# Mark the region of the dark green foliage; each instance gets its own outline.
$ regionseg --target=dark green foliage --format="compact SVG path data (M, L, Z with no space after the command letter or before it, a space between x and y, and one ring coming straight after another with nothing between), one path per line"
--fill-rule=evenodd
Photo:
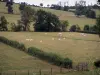
M72 25L70 28L71 33L72 32L76 32L77 27L75 26L77 25Z
M51 53L49 53L42 51L39 49L32 47L30 48L28 48L28 53L34 56L38 57L43 60L45 60L49 62L58 66L61 66L67 68L72 68L72 60L71 60L68 58L63 58L58 55Z
M96 20L96 22L97 32L99 35L100 37L100 15L99 15Z
M43 10L38 10L36 14L36 21L34 25L35 32L36 31L43 31L41 32L45 31L50 32L57 31L61 31L62 30L61 27L59 19L57 16L49 12L47 12Z
M100 68L100 60L98 60L94 62L94 66L97 68Z
M0 42L4 43L13 47L21 50L25 51L26 49L24 45L25 44L20 43L16 41L8 40L7 38L0 36Z
M84 31L87 32L89 32L90 27L88 26L90 25L85 25L84 27Z
M69 30L71 31L69 32L77 32L81 31L81 27L80 29L79 25L72 25Z
M7 31L8 30L7 25L8 23L5 17L6 16L1 16L0 21L0 31Z
M91 10L87 10L87 11L86 15L85 13L86 17L95 19L96 18L96 14L95 11Z

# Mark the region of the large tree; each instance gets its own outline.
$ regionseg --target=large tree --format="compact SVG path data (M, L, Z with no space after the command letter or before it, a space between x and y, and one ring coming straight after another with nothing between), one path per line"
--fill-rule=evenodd
M36 31L43 31L41 32L45 31L50 32L57 31L61 31L61 27L59 19L57 16L49 12L47 12L43 10L38 10L36 14L36 21L34 25L35 32Z
M25 6L23 10L21 10L21 21L24 26L24 31L25 31L29 30L30 24L34 19L35 10L33 9L29 6Z

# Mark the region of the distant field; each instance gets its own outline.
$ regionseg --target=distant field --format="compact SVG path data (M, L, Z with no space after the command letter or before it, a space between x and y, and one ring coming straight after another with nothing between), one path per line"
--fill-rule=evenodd
M37 10L38 9L42 9L46 11L49 11L55 14L59 17L60 20L68 20L70 25L78 24L81 28L81 29L85 26L83 25L89 24L90 25L94 25L95 23L95 19L85 18L87 17L81 17L79 18L74 15L74 13L70 12L63 11L59 10L55 10L47 8L31 7ZM0 17L1 15L5 15L5 16L7 19L9 23L16 22L14 23L18 22L16 21L20 19L20 15L17 14L20 14L19 9L18 10L19 6L18 4L14 4L13 6L14 10L14 15L6 14L4 13L7 13L7 7L5 7L5 3L1 2L0 3ZM10 27L9 26L9 28L10 28Z
M50 33L44 34L46 33L32 32L16 32L18 33L14 32L0 32L0 35L9 38L7 39L16 40L25 44L27 48L28 47L32 47L31 46L39 48L44 51L47 52L51 52L56 53L64 57L68 57L72 59L73 61L77 63L78 62L85 62L83 61L87 62L86 61L90 63L94 63L92 62L96 60L96 59L100 59L100 37L99 39L98 35L88 34L84 34L84 35L83 37L82 33L71 33L67 32L65 33L61 33L63 34L60 40L59 41L58 33ZM33 41L28 41L25 39L33 39ZM43 42L40 42L41 41Z

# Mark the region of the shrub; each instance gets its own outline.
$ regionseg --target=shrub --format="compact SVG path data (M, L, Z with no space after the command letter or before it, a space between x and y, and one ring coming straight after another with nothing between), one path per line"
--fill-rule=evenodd
M56 54L51 53L47 53L40 50L36 48L32 47L28 48L28 53L34 56L36 56L40 58L41 59L45 60L58 66L61 66L67 68L72 68L72 60L71 60L68 58L63 58Z
M84 32L89 32L90 27L88 26L90 25L85 25L84 28Z
M100 68L100 60L98 60L94 62L94 66L97 68Z
M25 44L20 43L16 41L8 40L7 38L0 36L0 42L2 42L15 48L25 51L26 49L24 45Z
M76 25L72 25L70 28L71 33L72 32L75 32L77 28Z

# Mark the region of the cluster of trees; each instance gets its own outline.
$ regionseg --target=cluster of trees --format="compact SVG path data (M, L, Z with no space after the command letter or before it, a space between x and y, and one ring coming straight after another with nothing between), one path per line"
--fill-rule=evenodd
M75 5L76 7L75 15L79 17L79 16L84 15L89 18L96 18L96 14L94 10L93 11L91 6L86 6L86 1L81 0L81 2L80 0L78 4L77 1Z
M8 23L5 17L3 16L1 16L0 19L0 31L7 31L8 30L7 25Z
M68 21L62 21L60 22L59 18L54 14L53 14L49 12L47 12L43 10L38 10L36 14L36 17L34 27L35 31L42 31L51 32L62 31L66 31L67 26L69 25Z
M39 31L43 32L47 31L45 32L52 32L63 31L67 31L67 28L69 24L68 21L60 21L58 17L54 14L50 13L52 12L47 12L43 10L40 10L42 9L35 11L37 10L32 9L30 6L25 3L21 3L19 7L19 9L21 14L21 18L22 19L18 20L17 24L13 23L11 24L12 26L12 30L15 31L29 31L30 29L30 23L34 22L32 23L34 23L33 26L35 31ZM84 31L93 31L93 32L97 30L99 31L97 31L100 35L100 15L99 17L98 15L97 20L96 26L92 27L87 26L87 24L84 28ZM0 30L6 31L7 29L8 31L7 26L8 22L7 21L3 15L0 20L1 21L0 24ZM71 32L80 31L82 30L80 28L79 25L72 25L70 29ZM84 5L81 3L81 6L79 5L78 4L76 9L84 14L84 13L81 11L86 10ZM11 0L10 0L10 4L13 5L13 1ZM94 12L91 13L93 14L89 13L89 15L87 14L87 16L91 15L92 15L92 17ZM9 2L5 5L9 6ZM88 12L86 13L90 12L92 11L88 9Z
M68 11L69 7L70 6L65 6L67 5L63 6L57 4L56 6L56 4L52 4L50 8L52 9L61 10Z
M55 14L49 13L51 12L47 12L43 10L41 10L41 9L36 11L29 6L26 5L28 4L22 3L21 3L19 7L19 9L21 13L21 20L18 21L17 25L13 23L12 25L12 29L15 31L29 31L30 27L30 23L34 22L33 26L35 31L39 31L44 32L44 31L49 32L64 31L68 30L67 29L68 23L69 25L68 21L61 21L61 23L59 19Z

